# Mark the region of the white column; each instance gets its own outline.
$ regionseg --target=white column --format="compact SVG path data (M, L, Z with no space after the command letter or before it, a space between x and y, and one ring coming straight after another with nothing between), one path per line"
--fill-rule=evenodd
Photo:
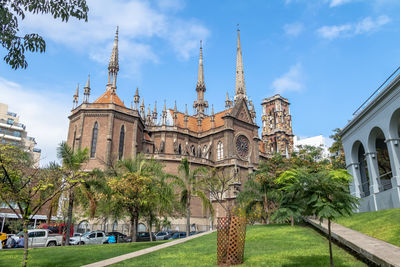
M388 150L389 154L392 173L392 177L391 179L393 191L392 193L394 205L394 207L400 207L400 139L396 138L397 139L391 139L385 140Z
M359 169L359 163L350 163L347 167L348 171L349 170L353 177L353 179L350 186L350 191L351 195L355 196L359 198L361 197L360 190L360 184L361 179Z
M390 160L391 167L392 171L392 187L394 188L398 186L400 186L400 139L387 139L389 140L385 140L388 149Z
M5 217L4 215L1 228L1 232L3 232L4 228L5 221Z
M366 152L365 155L368 167L368 171L370 183L370 189L372 205L373 210L378 210L376 198L376 194L380 192L380 186L379 171L377 161L376 152Z

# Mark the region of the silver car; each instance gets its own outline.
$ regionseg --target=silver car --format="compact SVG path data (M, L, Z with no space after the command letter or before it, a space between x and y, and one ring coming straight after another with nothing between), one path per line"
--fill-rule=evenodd
M75 237L75 236L70 238L70 242L69 240L70 245L76 245L95 244L102 244L106 243L107 239L108 239L104 232L102 231L91 231L79 236Z

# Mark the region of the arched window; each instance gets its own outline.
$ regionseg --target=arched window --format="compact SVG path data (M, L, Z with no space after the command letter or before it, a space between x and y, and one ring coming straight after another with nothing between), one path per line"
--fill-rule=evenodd
M120 133L119 148L119 159L122 159L124 150L124 142L125 132L124 125L122 125Z
M92 136L90 157L93 158L94 158L96 153L96 149L98 133L98 124L99 123L95 122L92 132Z
M192 145L191 148L192 156L196 156L196 150L194 145Z
M88 232L86 231L90 231L90 227L88 221L86 220L81 221L78 225L77 232L79 233L83 233L81 234Z
M178 146L178 153L181 154L182 154L182 147L180 143Z
M218 142L217 147L217 160L222 160L223 158L223 144L220 140L220 142Z
M75 148L76 134L76 130L75 128L73 138L72 149L74 152Z

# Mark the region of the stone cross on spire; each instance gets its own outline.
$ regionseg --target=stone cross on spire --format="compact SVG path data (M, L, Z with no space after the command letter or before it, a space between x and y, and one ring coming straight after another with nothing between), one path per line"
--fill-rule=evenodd
M247 101L246 89L245 84L244 74L243 67L243 63L241 47L240 38L240 34L239 25L236 26L238 26L237 31L237 55L236 70L235 91L235 95L234 99L235 101L239 98L243 98Z
M204 79L203 57L202 48L202 41L200 41L200 52L199 61L198 78L196 86L197 95L197 99L198 100L194 101L193 107L196 111L196 116L202 117L205 115L205 111L208 107L208 102L204 100L204 94L206 90Z
M117 27L113 47L110 59L108 68L109 74L107 88L107 90L111 90L115 91L116 89L116 84L117 74L119 70L118 53L118 25Z

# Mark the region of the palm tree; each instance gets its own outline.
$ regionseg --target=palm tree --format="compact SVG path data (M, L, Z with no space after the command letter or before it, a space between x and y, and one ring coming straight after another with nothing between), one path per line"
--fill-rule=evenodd
M199 177L207 171L203 168L197 168L192 171L190 169L190 165L187 158L183 158L180 165L178 169L180 174L177 178L175 182L181 189L180 202L186 210L186 236L188 237L190 233L190 227L191 205L191 201L192 197L197 197L201 199L202 203L204 209L209 209L212 214L213 210L211 202L207 197L203 191L201 190L199 185L200 181Z
M82 165L89 160L88 149L86 148L82 150L79 147L75 152L66 142L62 142L57 149L57 154L58 158L62 160L62 163L66 182L76 185L81 182L85 174L81 172ZM69 246L69 241L70 237L72 221L73 209L75 197L75 188L72 186L70 186L69 193L69 199L67 215L67 225L65 245Z

